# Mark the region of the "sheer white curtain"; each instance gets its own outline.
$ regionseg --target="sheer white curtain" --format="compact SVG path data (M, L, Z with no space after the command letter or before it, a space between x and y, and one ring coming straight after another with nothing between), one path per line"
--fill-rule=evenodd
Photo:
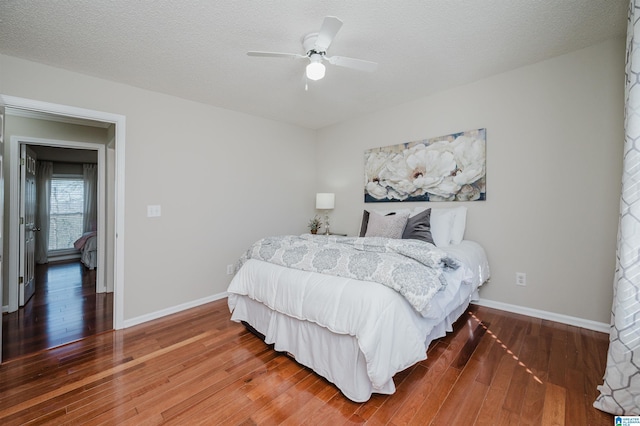
M95 231L97 228L97 165L93 164L83 164L84 194L84 199L83 232Z
M37 166L36 177L37 204L36 221L36 227L41 230L37 234L36 238L35 257L38 264L48 263L49 229L50 204L51 182L53 167L53 162L40 161Z
M611 319L610 342L604 379L604 384L598 387L600 394L594 403L595 408L618 415L640 415L640 148L637 144L640 139L640 39L635 39L635 30L640 35L640 0L631 0L628 17L625 96L625 135L623 165L622 188L614 286L614 296Z

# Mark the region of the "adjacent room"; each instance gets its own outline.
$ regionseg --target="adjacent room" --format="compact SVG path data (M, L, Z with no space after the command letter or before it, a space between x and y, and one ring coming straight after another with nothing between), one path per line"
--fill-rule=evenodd
M97 236L98 150L64 148L50 137L85 138L91 131L97 140L106 139L106 129L79 128L75 124L55 122L38 118L22 116L17 112L6 119L5 135L22 135L12 140L21 156L16 162L22 172L10 177L20 180L17 184L9 187L25 195L17 197L21 202L9 213L25 218L14 231L19 236L18 249L9 251L9 265L18 262L18 268L9 272L8 283L18 283L7 287L7 311L3 318L3 357L5 361L71 342L112 328L112 292L108 292L96 278L97 260ZM36 135L47 135L50 139L35 139ZM36 145L45 141L52 145Z
M640 416L640 373L629 359L639 351L636 258L640 245L635 146L635 69L634 30L640 34L636 0L371 1L367 2L322 1L39 1L17 0L0 3L0 119L3 216L0 299L3 315L0 375L0 420L3 424L46 423L307 424L611 424L615 415ZM48 179L49 202L33 203L34 221L30 222L27 177L30 168ZM57 206L52 187L68 197ZM29 276L37 283L29 298Z

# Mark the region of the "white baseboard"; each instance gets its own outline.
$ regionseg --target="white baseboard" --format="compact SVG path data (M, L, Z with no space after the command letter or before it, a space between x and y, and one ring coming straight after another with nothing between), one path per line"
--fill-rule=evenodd
M610 332L610 324L598 322L551 312L494 301L481 298L479 300L471 302L478 305L528 316L548 320L579 327L609 334Z
M157 319L192 308L208 303L228 297L228 292L221 293L210 296L167 308L154 312L133 318L124 321L124 328L126 328L141 324L149 321Z
M610 330L610 324L560 314L496 301L480 298L479 300L471 302L478 305L524 315L579 327L609 334ZM179 312L224 298L228 296L227 292L224 292L210 296L147 314L124 321L124 328L133 326ZM8 304L1 307L3 313L8 312Z

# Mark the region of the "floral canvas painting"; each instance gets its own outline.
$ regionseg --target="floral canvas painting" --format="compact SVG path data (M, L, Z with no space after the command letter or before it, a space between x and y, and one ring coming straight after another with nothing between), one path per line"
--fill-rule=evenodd
M369 149L365 153L365 202L418 201L471 201L486 200L486 129L482 128L429 139L385 147Z

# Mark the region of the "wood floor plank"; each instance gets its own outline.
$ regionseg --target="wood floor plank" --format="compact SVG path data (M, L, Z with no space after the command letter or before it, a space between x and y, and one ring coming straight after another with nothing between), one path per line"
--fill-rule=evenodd
M185 397L196 392L213 381L219 380L221 375L227 377L224 373L217 371L212 363L207 370L211 374L201 375L206 370L198 370L197 374L184 376L180 376L180 380L175 378L179 375L172 375L170 371L166 372L166 381L160 383L156 386L135 390L129 395L132 399L116 404L114 400L104 402L110 405L110 411L126 409L135 409L140 417L153 415L157 412L162 411L162 407L172 406L174 404L180 403ZM186 386L192 385L194 382L198 382L187 392L181 390ZM162 374L162 368L158 368L150 367ZM269 352L269 355L277 355ZM121 381L120 386L125 385ZM189 381L184 383L185 379Z
M487 386L475 380L479 371L479 365L478 361L474 359L470 359L461 373L446 399L442 404L430 424L436 425L447 424L451 424L472 423L476 417L487 390ZM460 418L464 415L464 419Z
M449 394L456 383L461 372L460 370L452 367L447 367L447 368L438 381L436 387L425 400L408 424L413 425L422 425L429 424L439 411L441 407L446 401Z
M117 365L112 368L75 381L71 381L60 387L50 390L48 389L44 392L32 397L25 401L0 410L0 418L25 410L26 411L39 403L50 400L70 392L76 392L85 385L93 382L102 378L111 376L125 370L133 368L151 358L157 357L165 353L187 345L193 341L197 340L201 336L195 336L191 338L159 351L154 352L126 363Z
M242 421L251 420L259 424L263 422L272 421L279 417L286 417L280 409L292 399L287 392L294 388L303 389L311 383L317 376L312 376L311 371L285 356L281 356L282 363L248 383L245 379L235 393L248 402L244 406L249 408L242 413L238 413L230 409L225 416L232 417L243 414L232 421L238 424ZM228 400L230 402L223 407L235 406L236 401ZM201 405L206 406L211 405L205 401ZM309 377L309 382L304 380ZM220 412L215 415L219 416Z
M41 350L65 344L112 329L113 315L113 293L95 293L95 271L90 271L77 261L36 265L35 284L36 292L24 306L15 312L3 314L2 357L5 361L22 357Z
M587 424L587 415L584 407L586 404L586 396L583 390L584 388L584 376L579 369L569 368L566 373L565 382L567 385L565 412L565 419L569 419L577 424Z
M282 426L294 426L304 424L311 416L315 416L318 411L329 401L336 397L340 393L338 389L330 385L324 378L320 378L309 388L309 392L315 396L304 403L293 413L286 419L281 422Z
M347 399L341 393L337 393L325 403L321 406L305 419L302 424L307 425L332 424L344 424L348 422L350 418L357 408L358 404Z
M519 415L522 409L522 403L523 405L527 385L532 379L530 375L518 364L513 373L508 391L503 404L503 408L508 411L515 413Z
M327 380L261 341L240 325L230 321L225 299L138 326L98 335L68 345L12 360L0 366L0 421L1 425L22 424L114 424L137 425L180 424L367 424L371 425L440 424L519 424L526 425L571 424L575 421L591 424L611 424L612 417L591 407L604 368L608 339L604 334L478 306L471 306L456 324L453 332L433 343L428 351L428 358L394 376L397 391L392 395L374 395L366 403L355 403L347 399Z
M542 416L542 423L545 425L565 425L565 414L566 390L560 386L551 383L547 383L546 387L543 411Z
M549 357L548 378L549 382L562 387L565 386L565 373L568 366L566 357L567 341L559 338L552 338L550 348Z
M414 370L410 388L403 391L407 394L403 403L396 411L393 417L388 419L388 424L393 425L405 425L409 423L418 409L433 390L432 382L426 379L429 369L419 364Z
M453 368L464 369L472 355L474 353L478 346L487 329L480 324L471 323L467 326L472 329L472 331L469 337L465 342L460 352L452 364Z
M509 354L503 353L499 362L494 370L494 375L490 379L490 384L486 395L475 421L476 425L484 425L489 426L495 424L496 420L500 415L514 371L517 367L517 362Z
M545 399L546 387L544 384L530 378L527 382L520 413L520 425L542 425L542 415ZM577 422L574 424L582 424Z
M321 379L309 369L303 368L300 373L301 379L288 389L273 400L266 398L255 401L253 407L260 407L252 414L250 414L252 410L247 410L243 413L239 413L232 409L233 415L228 418L229 423L238 424L249 413L250 418L258 424L264 424L273 421L279 424L296 415L299 410L309 401L313 398L314 393L313 388Z
M161 411L165 419L170 416L172 411L179 411L181 407L193 405L196 401L200 401L225 390L227 386L237 380L237 375L229 375L226 371L214 368L216 364L212 364L206 373L202 370L197 374L182 375L171 380L165 392L140 397L135 403L139 412L146 413ZM247 377L258 374L264 374L268 369L269 362L280 362L278 358L282 356L272 351L264 350L261 357L248 360L243 369L237 372L242 376L247 375L242 379L247 381Z

